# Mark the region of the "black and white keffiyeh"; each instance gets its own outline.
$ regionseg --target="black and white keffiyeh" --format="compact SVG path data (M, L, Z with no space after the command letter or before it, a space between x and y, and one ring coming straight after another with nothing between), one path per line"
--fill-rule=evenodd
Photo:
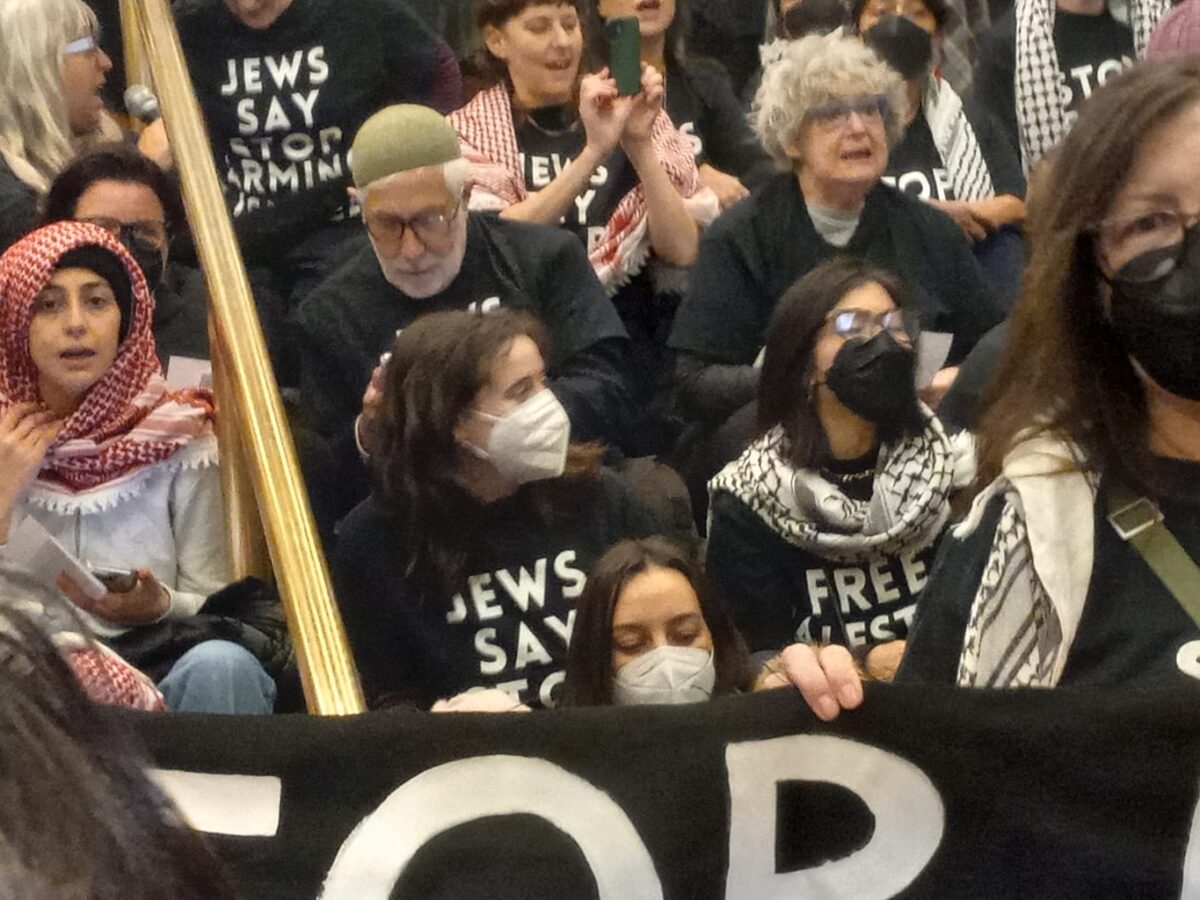
M999 494L1004 497L1004 506L981 582L972 605L957 674L957 684L969 687L1053 687L1060 678L1082 614L1090 581L1094 555L1093 505L1095 500L1095 484L1079 470L1078 458L1070 446L1045 437L1022 442L1005 460L1003 475L976 499L970 515L950 533L956 538L963 538L977 527L984 508Z
M922 109L939 155L948 174L957 200L971 202L996 196L993 181L976 134L965 112L961 98L945 79L936 76L930 78L924 99Z
M859 501L846 496L838 487L812 470L795 469L787 459L786 438L781 427L774 428L751 445L709 482L710 496L726 491L739 499L786 541L831 561L852 563L874 555L894 555L903 550L925 547L939 535L949 519L951 490L962 481L963 457L955 452L939 421L926 409L926 428L917 435L881 447L870 501Z
M1068 130L1061 72L1054 42L1055 0L1015 0L1016 29L1015 100L1022 160L1027 175L1042 157L1065 136ZM1170 0L1110 0L1109 9L1118 20L1127 22L1133 33L1135 50L1138 58L1143 58L1151 34L1158 21L1170 9Z

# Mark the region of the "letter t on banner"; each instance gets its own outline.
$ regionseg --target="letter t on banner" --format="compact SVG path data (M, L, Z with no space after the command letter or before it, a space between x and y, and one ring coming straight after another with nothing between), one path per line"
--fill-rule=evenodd
M726 754L731 799L729 863L726 891L727 900L786 900L797 897L844 898L851 900L884 900L902 891L917 877L937 850L944 832L945 814L941 797L929 778L913 764L884 750L833 736L799 735L729 745ZM875 817L875 831L866 846L844 858L794 872L775 872L777 785L787 781L825 782L842 786L855 793Z

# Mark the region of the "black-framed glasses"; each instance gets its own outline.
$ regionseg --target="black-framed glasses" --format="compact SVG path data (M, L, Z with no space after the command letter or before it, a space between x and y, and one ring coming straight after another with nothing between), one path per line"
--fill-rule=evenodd
M161 250L167 246L170 236L165 222L158 220L146 220L122 221L109 216L81 217L79 220L100 227L109 232L127 245L135 242Z
M1135 215L1111 218L1102 222L1092 230L1100 239L1100 254L1114 274L1111 279L1131 283L1145 283L1163 278L1176 268L1183 256L1188 232L1200 224L1200 212L1189 213L1168 209L1146 211Z
M845 128L849 123L852 115L856 114L865 122L882 122L886 117L889 106L886 95L876 94L837 99L809 109L805 117L809 120L831 130L839 130Z
M379 243L395 247L400 246L406 232L411 229L419 241L424 245L443 240L448 236L450 225L456 218L464 201L460 198L450 210L429 211L408 219L383 213L364 215L364 223L371 236Z
M895 309L880 313L869 310L852 308L836 310L827 317L826 321L834 333L846 339L862 338L868 339L885 330L899 342L910 343L916 335L918 324L918 317L916 313Z

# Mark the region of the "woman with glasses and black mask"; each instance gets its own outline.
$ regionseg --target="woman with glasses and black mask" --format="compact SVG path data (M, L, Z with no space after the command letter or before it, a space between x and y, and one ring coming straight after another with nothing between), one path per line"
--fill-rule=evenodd
M167 367L170 357L209 358L206 296L200 271L179 265L168 265L171 238L186 228L184 211L177 184L161 168L133 148L119 143L101 146L79 157L56 177L47 194L43 215L44 223L68 219L90 222L108 230L123 243L140 267L155 298L153 332L161 362Z
M898 279L885 271L845 257L816 268L783 294L769 327L759 391L757 438L712 480L708 571L720 597L753 653L773 653L795 641L846 646L873 672L886 677L895 670L940 536L949 519L952 490L970 476L933 413L918 401L915 384L916 313Z
M1200 198L1195 162L1200 156L1200 62L1143 63L1094 93L1051 163L1052 179L1032 197L1028 216L1031 256L1024 292L1013 315L1012 333L979 425L979 465L970 512L944 539L910 637L899 680L996 687L1153 683L1181 685L1200 675L1200 570ZM795 646L784 653L785 672L824 719L862 701L856 675L844 657Z
M881 182L892 146L901 134L907 103L902 79L858 40L830 34L790 42L767 69L755 102L755 125L767 151L786 169L722 216L706 233L671 335L682 406L695 431L686 458L677 461L692 489L693 503L703 503L702 484L744 447L754 414L745 408L755 399L760 373L754 364L764 344L766 329L779 298L795 281L825 261L847 253L895 273L913 295L925 330L953 334L948 365L954 366L1004 314L985 282L964 235L945 214ZM954 379L952 367L935 378L935 389L942 390Z

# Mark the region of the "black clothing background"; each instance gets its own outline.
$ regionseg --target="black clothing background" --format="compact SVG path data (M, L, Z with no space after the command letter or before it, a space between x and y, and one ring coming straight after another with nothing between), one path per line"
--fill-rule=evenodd
M759 71L760 63L759 48L765 34L767 18L767 0L692 0L689 45L691 52L718 61L728 71L736 95L741 96L749 78Z
M1060 682L1060 686L1138 684L1191 681L1176 665L1176 654L1185 643L1200 640L1200 630L1136 550L1121 540L1107 520L1106 485L1104 481L1094 511L1094 563L1085 606ZM970 611L989 556L994 534L1003 510L1002 496L990 500L979 526L963 540L947 536L933 568L898 676L898 681L954 683ZM1166 525L1193 560L1200 560L1200 498L1161 500ZM1174 463L1172 467L1180 472L1181 483L1200 486L1200 464Z
M337 595L367 697L372 706L411 702L423 707L476 686L493 686L526 678L528 683L520 692L522 703L543 706L564 668L574 606L588 571L607 548L621 539L648 536L658 528L616 475L603 469L595 479L525 485L514 496L485 505L463 495L458 545L466 556L454 590L461 598L461 605L404 574L410 539L402 510L390 510L375 496L358 506L344 521L333 565ZM547 515L534 497L545 490L557 492Z
M178 356L199 359L210 359L207 325L207 293L203 275L200 270L169 263L164 273L163 282L155 292L155 305L153 328L158 355L165 371L171 356Z
M38 194L14 174L2 156L0 156L0 254L27 233L34 227L38 216Z
M1069 74L1072 68L1092 65L1090 91L1097 86L1096 69L1109 60L1134 59L1132 35L1128 27L1120 24L1106 11L1099 16L1072 14L1058 8L1055 12L1054 40L1060 69L1073 96L1068 110L1074 111L1084 98L1084 87ZM1013 147L1019 148L1019 127L1015 103L1016 31L1015 10L1011 9L995 21L981 41L970 96L976 105L996 116Z

